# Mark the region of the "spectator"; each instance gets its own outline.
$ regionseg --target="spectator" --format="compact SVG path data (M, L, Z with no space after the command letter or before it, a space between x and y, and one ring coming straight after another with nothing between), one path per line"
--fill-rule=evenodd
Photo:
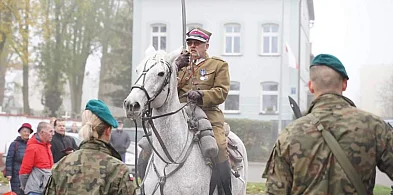
M18 130L19 136L11 143L8 149L8 151L6 159L6 169L5 174L6 178L10 181L12 191L16 193L18 195L24 195L24 194L20 187L19 175L19 171L21 166L23 157L26 149L27 143L29 139L30 134L34 132L33 131L31 125L32 124L27 123L24 123Z
M123 123L120 121L118 121L118 127L115 132L112 133L111 137L110 142L112 145L120 154L123 162L125 162L125 155L127 150L130 145L131 141L130 137L127 133L123 131Z
M52 139L54 133L53 126L46 122L40 122L37 128L37 132L31 137L27 143L27 147L23 158L21 167L19 172L19 176L21 187L25 194L30 195L41 195L47 183L49 177L51 173L51 169L53 165L53 159L51 149L50 150L51 145L50 143Z
M71 127L71 128L70 132L73 133L78 133L78 127L76 123L73 123Z
M55 133L51 142L51 146L52 145L51 149L53 156L54 163L57 163L60 159L78 149L78 145L77 147L75 140L72 137L65 135L65 123L64 119L59 119L55 120L54 125ZM71 150L66 150L66 149L70 149Z
M50 123L49 121L50 125L54 126L54 121L55 123L56 119L55 117L51 117L50 119Z

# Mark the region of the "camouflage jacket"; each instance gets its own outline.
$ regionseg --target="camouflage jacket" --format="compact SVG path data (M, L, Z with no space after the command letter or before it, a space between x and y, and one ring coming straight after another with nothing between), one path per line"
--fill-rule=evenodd
M61 159L58 163L53 166L52 173L52 177L48 183L45 194L54 195L66 194L71 195L87 194L116 195L129 195L134 194L135 187L132 181L130 181L130 175L128 167L120 160L121 158L112 146L98 139L93 139L82 143L81 142L80 149L72 153Z
M376 116L351 106L350 101L346 100L343 96L331 94L325 94L314 100L308 114L295 121L284 129L279 136L268 161L262 177L267 178L266 185L267 194L311 194L316 195L357 194L354 187L338 162L325 142L322 135L311 122L314 115L320 122L336 139L348 157L360 176L369 194L373 194L373 189L375 182L376 166L393 180L393 140L392 129L383 120Z

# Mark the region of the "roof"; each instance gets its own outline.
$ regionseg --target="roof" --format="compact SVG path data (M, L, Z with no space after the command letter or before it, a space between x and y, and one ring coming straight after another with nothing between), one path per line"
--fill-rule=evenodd
M313 0L307 0L307 4L309 13L309 20L313 20L311 21L315 20L315 16L314 9Z

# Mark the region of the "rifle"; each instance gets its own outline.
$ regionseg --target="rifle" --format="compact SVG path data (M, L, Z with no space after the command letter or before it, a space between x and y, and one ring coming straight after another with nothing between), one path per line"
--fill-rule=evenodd
M293 111L296 118L297 119L301 117L302 117L302 115L299 107L295 100L289 96L288 96L290 104L291 107Z

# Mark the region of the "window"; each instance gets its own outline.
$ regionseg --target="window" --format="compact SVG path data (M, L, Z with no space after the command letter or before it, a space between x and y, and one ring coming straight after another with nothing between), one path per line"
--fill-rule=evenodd
M279 34L279 25L275 24L265 24L263 25L262 26L262 30L261 41L262 41L261 45L262 55L263 55L270 54L268 55L275 54L279 54L279 50L278 52L279 46L278 40Z
M227 24L223 27L225 28L225 33L224 38L225 36L225 47L224 45L225 50L224 53L227 54L240 54L240 25L238 24Z
M239 109L240 95L240 82L236 81L231 81L230 87L226 101L220 106L222 110L226 113L239 113L240 107Z
M152 26L152 34L151 32L152 39L152 43L153 47L157 50L166 50L166 45L167 39L166 35L167 33L167 29L165 24L158 24Z
M278 112L278 83L276 82L264 82L260 84L262 89L261 92L261 113L272 114L277 114Z
M187 27L187 32L188 32L193 29L197 27L203 28L203 25L199 23L190 23L192 24L188 24Z

